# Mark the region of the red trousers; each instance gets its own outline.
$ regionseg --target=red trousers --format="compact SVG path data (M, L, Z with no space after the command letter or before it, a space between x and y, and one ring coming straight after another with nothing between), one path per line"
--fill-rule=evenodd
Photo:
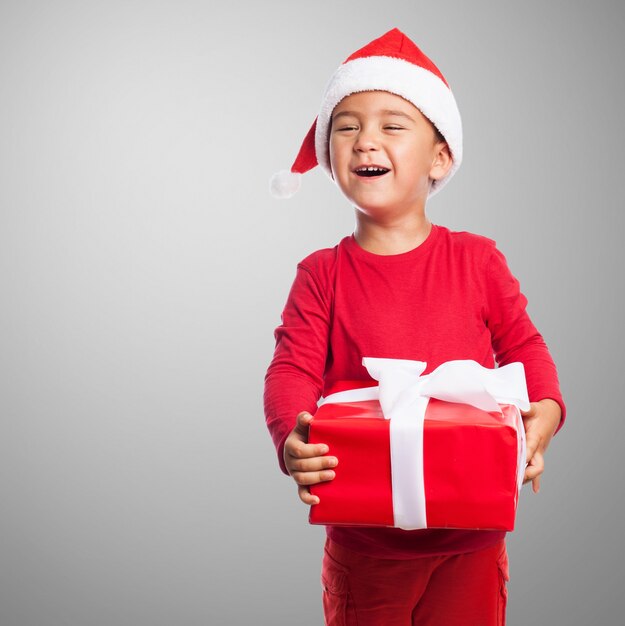
M407 560L381 559L353 552L326 538L321 575L325 624L329 626L504 626L507 600L508 558L504 539L492 547L458 555L422 557Z

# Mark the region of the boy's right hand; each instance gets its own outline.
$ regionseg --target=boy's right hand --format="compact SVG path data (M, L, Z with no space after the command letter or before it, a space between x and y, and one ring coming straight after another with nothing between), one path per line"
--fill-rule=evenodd
M331 480L335 477L335 472L330 469L338 464L336 457L324 456L330 450L326 444L308 444L308 429L313 417L309 412L304 411L297 415L297 422L295 427L287 437L284 448L284 457L285 465L289 473L298 485L298 493L301 500L307 505L319 504L319 498L310 494L309 485Z

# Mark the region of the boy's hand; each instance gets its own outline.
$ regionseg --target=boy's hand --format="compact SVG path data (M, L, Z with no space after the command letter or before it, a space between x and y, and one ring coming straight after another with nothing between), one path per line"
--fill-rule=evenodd
M337 465L338 461L335 457L323 456L330 450L326 444L308 444L308 427L314 416L304 411L297 415L297 424L286 439L284 449L284 457L285 465L289 473L298 485L298 493L301 500L307 505L319 504L319 498L310 494L309 485L334 479L335 475L334 471L327 469Z
M532 488L534 493L538 493L540 488L540 476L544 470L544 461L543 456L560 422L561 416L561 409L558 403L551 399L544 399L538 402L531 402L529 411L521 411L526 434L527 452L526 460L527 464L523 484L532 481Z

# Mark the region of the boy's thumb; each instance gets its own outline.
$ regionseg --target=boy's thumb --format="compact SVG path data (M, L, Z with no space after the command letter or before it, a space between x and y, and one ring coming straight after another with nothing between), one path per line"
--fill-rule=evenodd
M528 462L532 459L538 448L539 442L538 438L534 437L529 437L526 442L526 462Z
M526 411L520 410L522 417L533 417L536 413L536 403L532 402L531 404L530 402L530 408Z
M305 432L307 429L313 417L309 412L305 411L299 413L297 417L297 428Z

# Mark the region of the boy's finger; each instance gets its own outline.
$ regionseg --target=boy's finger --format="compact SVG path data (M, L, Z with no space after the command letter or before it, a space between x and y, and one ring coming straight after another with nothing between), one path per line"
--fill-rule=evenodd
M300 498L305 504L310 505L319 504L319 498L311 494L307 486L298 486L298 494Z
M308 431L308 427L313 418L313 417L308 411L303 411L298 414L296 420L296 425L295 430L303 435L307 435Z
M289 456L295 459L303 459L324 456L330 450L326 444L309 444L302 442L295 442L291 447L290 445L288 452Z
M529 436L526 441L526 463L530 462L537 452L540 441L539 437L533 436Z
M533 402L530 403L530 408L526 411L520 410L521 415L524 417L531 417L535 415L536 413L537 408L537 404Z
M537 450L537 445L535 442L530 445L529 441L527 444L526 453L526 463L530 463L535 454Z
M540 476L539 474L532 482L532 488L534 493L538 493L540 489Z
M317 472L309 472L293 471L291 475L298 485L309 485L327 481L334 479L336 473L332 470L325 470Z
M544 470L544 460L543 456L540 452L536 452L536 453L532 458L530 462L525 471L524 479L524 483L528 482L538 477Z
M338 463L338 459L336 457L326 456L315 456L315 457L300 459L293 459L290 464L293 471L313 472L335 467Z

